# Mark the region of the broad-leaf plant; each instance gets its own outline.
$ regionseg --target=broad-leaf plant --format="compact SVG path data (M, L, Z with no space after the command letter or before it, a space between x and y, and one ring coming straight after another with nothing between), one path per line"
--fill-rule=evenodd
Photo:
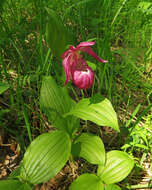
M0 181L0 189L5 190L32 190L35 185L45 182L54 177L59 173L66 164L69 159L71 162L75 162L75 158L83 158L88 162L97 166L97 173L85 173L78 177L69 187L70 190L120 190L121 188L115 184L123 180L131 171L134 166L134 162L130 156L122 151L114 150L107 152L106 153L104 145L100 137L96 135L84 132L77 133L81 127L80 120L91 121L100 127L103 126L108 126L119 132L117 116L110 101L99 94L97 94L89 98L83 98L78 102L74 101L69 95L66 87L60 87L52 76L44 76L42 82L40 97L40 106L41 110L47 117L51 124L55 129L53 131L39 135L36 139L34 139L27 149L18 169L11 174L8 180L4 180ZM66 41L67 37L64 26L52 10L47 9L48 15L48 23L46 28L47 40L54 55L62 58L62 63L65 73L65 84L67 84L70 79L74 84L74 85L81 89L91 88L94 81L94 71L85 60L81 52L89 54L102 64L108 64L106 61L97 56L91 48L96 42L82 42L75 47L71 45L69 46L68 50L64 51L69 42ZM2 86L1 91L5 90L8 86Z
M97 173L95 174L86 173L78 177L70 186L70 190L74 190L78 189L82 190L86 189L91 190L95 189L100 190L111 190L113 189L120 190L120 187L114 183L122 181L131 171L134 165L134 161L130 158L128 154L121 151L115 150L106 153L103 142L99 136L88 133L82 133L77 136L77 132L80 127L80 119L89 120L95 123L99 126L109 126L119 132L117 117L115 112L109 100L103 97L98 94L90 98L85 98L76 103L76 102L71 99L64 86L63 88L59 87L51 76L48 76L43 78L40 97L40 102L41 108L47 116L51 124L57 129L50 132L42 134L35 139L29 146L26 151L18 169L11 174L9 180L0 181L0 189L20 190L21 189L28 190L32 189L34 185L45 182L57 175L57 174L66 164L69 159L74 162L74 157L79 157L83 158L90 163L98 166Z

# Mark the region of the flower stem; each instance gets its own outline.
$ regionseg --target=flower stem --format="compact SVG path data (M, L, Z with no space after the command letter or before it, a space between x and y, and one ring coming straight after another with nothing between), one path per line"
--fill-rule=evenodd
M84 91L82 89L81 92L82 98L84 98Z

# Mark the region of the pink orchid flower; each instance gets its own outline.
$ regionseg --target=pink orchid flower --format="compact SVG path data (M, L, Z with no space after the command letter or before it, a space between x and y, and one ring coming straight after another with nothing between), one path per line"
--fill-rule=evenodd
M81 89L85 89L89 88L93 85L94 77L94 73L93 71L88 65L81 54L81 52L84 52L90 55L100 62L104 63L108 61L102 59L98 56L95 53L90 46L92 46L96 43L94 42L81 42L80 44L75 47L71 45L68 50L63 53L62 58L63 61L62 62L64 68L65 74L65 86L68 82L70 78L76 86Z

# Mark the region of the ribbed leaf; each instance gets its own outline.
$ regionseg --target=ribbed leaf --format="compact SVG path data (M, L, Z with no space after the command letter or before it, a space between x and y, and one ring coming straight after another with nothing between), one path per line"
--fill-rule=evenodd
M121 190L121 189L118 185L114 184L109 184L105 186L105 190Z
M10 180L11 178L15 178L19 176L20 174L20 168L21 170L20 165L17 169L13 170L9 176Z
M51 113L54 110L59 114L61 115L68 112L69 111L71 107L74 103L70 97L68 95L65 89L63 89L57 85L53 78L51 76L47 76L43 78L41 90L40 103L42 107L50 110L51 108Z
M20 182L19 180L4 180L0 181L0 190L32 190L32 189L28 184Z
M69 137L67 133L60 131L55 131L51 133L46 133L41 135L34 140L28 148L24 156L21 167L21 172L20 177L27 181L28 181L33 184L38 184L46 181L55 176L62 168L66 163L69 157L71 150L71 142Z
M0 94L1 94L9 88L9 85L4 83L0 82Z
M62 21L60 17L52 9L46 8L48 15L48 21L46 27L46 36L48 44L50 47L52 51L54 56L58 58L61 58L61 56L64 52L66 48L67 44L68 46L70 42L68 32L64 26Z
M96 96L92 98L88 98L82 99L74 108L73 107L69 113L65 114L65 116L69 115L73 115L80 118L84 120L89 120L97 124L98 125L111 127L117 131L119 131L119 128L116 114L109 100L105 98L97 96Z
M91 134L83 133L76 141L76 142L80 142L81 143L80 152L79 156L84 158L85 159L89 162L93 164L104 165L105 161L105 152L104 145L101 139L97 136Z
M51 76L47 76L49 77L44 77L42 83L40 98L40 101L41 109L44 111L48 118L54 126L55 127L60 129L63 130L67 128L67 124L68 124L65 118L62 118L62 114L69 112L69 110L73 107L75 103L69 96L65 88L63 88L59 87ZM73 122L70 122L70 126L72 127ZM74 119L72 120L75 122L76 122ZM70 120L72 119L70 118L69 118Z
M101 178L106 184L110 184L115 183L122 181L124 178L128 177L127 176L131 171L134 166L134 162L129 156L127 153L120 151L115 150L107 153L107 158L106 163L104 169L102 168L101 172L100 170L100 166L99 165L98 172L98 176L99 174Z
M71 184L70 189L71 190L104 190L104 185L100 179L100 178L93 174L84 174L79 177Z

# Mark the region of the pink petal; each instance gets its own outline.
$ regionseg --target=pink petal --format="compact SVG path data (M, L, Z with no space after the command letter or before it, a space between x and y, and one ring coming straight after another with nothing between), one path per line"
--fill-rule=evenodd
M87 70L88 71L75 70L73 73L73 75L72 80L75 85L76 86L81 89L84 89L91 88L93 84L94 78L94 73L90 67L88 65Z
M68 50L65 51L61 56L62 60L63 59L67 56L69 56L67 55L73 53L76 48L74 46L70 45Z
M91 41L93 42L82 42L78 45L77 46L76 48L80 49L78 48L83 47L92 46L97 42Z
M69 50L73 51L77 49L73 46L71 44L69 47Z
M62 60L63 59L68 56L68 54L72 53L70 52L72 51L68 49L68 50L65 51L61 56Z
M65 85L68 83L69 79L70 65L71 54L68 55L63 59L62 64L64 68L65 76Z
M90 55L96 59L100 62L104 63L107 62L109 61L101 59L98 55L97 57L97 55L92 49L91 47L80 47L79 50L86 53Z

